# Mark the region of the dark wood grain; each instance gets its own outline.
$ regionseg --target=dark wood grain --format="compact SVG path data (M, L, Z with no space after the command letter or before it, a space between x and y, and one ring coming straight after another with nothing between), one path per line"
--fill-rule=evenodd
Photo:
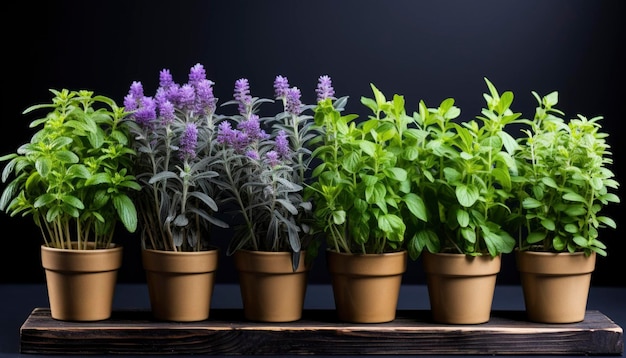
M541 324L529 322L522 311L494 311L488 323L476 325L445 325L432 322L429 310L399 310L395 321L378 324L352 324L338 321L333 310L307 310L300 321L288 323L262 323L246 321L240 309L213 309L208 320L191 323L174 323L154 320L149 311L115 311L110 319L96 322L66 322L52 319L48 308L35 308L20 329L20 353L49 354L177 354L236 355L265 354L269 355L300 354L348 355L393 354L429 355L438 354L511 355L527 354L558 355L619 355L623 353L623 329L599 311L587 311L584 322L572 324Z

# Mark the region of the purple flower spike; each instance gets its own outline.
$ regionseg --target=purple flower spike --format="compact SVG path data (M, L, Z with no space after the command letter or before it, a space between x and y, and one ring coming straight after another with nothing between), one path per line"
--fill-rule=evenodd
M134 115L135 121L141 126L145 128L150 129L154 128L154 122L156 118L156 108L157 110L156 102L150 97L143 97L140 101L139 107L138 108Z
M196 89L196 112L211 115L215 112L217 99L214 96L212 85L214 84L212 81L205 79L198 82L195 87Z
M175 117L175 109L172 103L168 101L165 101L161 103L157 102L159 110L159 114L161 118L161 122L163 125L167 125L172 123L174 121Z
M169 69L164 69L160 71L159 82L160 87L166 88L166 89L173 85L174 84L172 75L171 74Z
M181 138L179 146L180 154L180 158L184 160L186 158L194 159L196 155L196 151L198 131L195 123L190 123L186 124L185 130Z
M196 96L194 87L188 84L184 84L180 89L178 93L179 97L179 103L181 108L188 110L193 110L195 103L195 96Z
M289 154L289 143L286 132L284 130L280 130L275 140L275 145L276 151L282 158L286 158Z
M320 102L328 98L334 99L335 92L332 86L332 81L330 77L325 75L319 77L318 83L316 91L317 95L317 101Z
M251 149L246 152L246 156L251 159L255 160L259 160L260 159L259 156L258 151L254 150Z
M217 141L221 144L232 145L234 142L236 134L231 125L230 122L224 121L218 125L218 130Z
M279 164L280 164L279 158L279 154L275 151L271 150L273 151L268 151L266 154L267 162L268 160L269 165L273 167Z
M144 96L144 92L142 83L137 81L134 81L131 85L129 93L131 96L138 100Z
M199 63L195 64L190 70L189 76L189 80L188 82L193 85L195 85L201 81L206 79L206 72L203 66Z
M286 106L286 111L294 115L300 115L302 111L301 95L300 90L296 87L292 87L287 91Z
M274 82L275 95L276 99L284 99L286 98L289 87L288 79L287 78L280 75L277 75Z
M243 78L236 81L234 91L234 99L240 103L238 108L241 115L246 115L250 106L252 103L252 97L250 96L250 92L249 83L247 79Z

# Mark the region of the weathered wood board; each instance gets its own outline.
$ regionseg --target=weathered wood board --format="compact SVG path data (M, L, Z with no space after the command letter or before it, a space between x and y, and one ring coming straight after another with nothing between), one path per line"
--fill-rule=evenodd
M52 319L48 308L35 308L20 329L20 352L35 354L139 354L147 354L264 355L373 355L377 354L428 355L444 354L475 355L619 355L623 353L623 329L599 311L587 310L584 322L569 324L540 324L527 321L523 311L494 311L489 322L477 325L445 325L432 322L429 310L400 310L395 321L378 324L352 324L338 321L333 310L306 310L301 320L288 323L263 323L247 321L239 309L212 309L208 320L191 323L162 322L153 319L149 311L135 310L115 311L110 319L96 322L66 322Z

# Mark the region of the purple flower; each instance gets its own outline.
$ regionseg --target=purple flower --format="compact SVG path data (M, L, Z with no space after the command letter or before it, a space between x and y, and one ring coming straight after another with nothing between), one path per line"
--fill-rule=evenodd
M195 111L198 113L203 113L208 115L212 115L215 112L217 100L214 96L212 86L214 83L209 80L205 79L196 83L195 87L196 91L196 96Z
M131 85L129 92L130 95L136 99L142 98L144 96L144 92L142 83L137 81L134 81Z
M276 99L284 99L286 98L289 87L288 79L287 78L280 75L277 75L274 82L275 95Z
M189 84L183 84L178 92L179 98L178 97L180 109L187 110L193 110L195 103L195 96L196 96L194 87Z
M259 116L255 114L251 114L249 119L247 119L239 123L237 128L242 132L246 134L250 140L260 140L269 138L269 135L265 131L261 129L259 118Z
M194 85L194 86L198 83L203 80L206 80L206 73L204 67L199 63L195 64L190 70L189 77L189 81L188 79L189 84Z
M155 124L156 116L157 118L156 111L157 107L155 102L153 98L149 97L142 97L139 104L138 108L134 114L134 119L138 124L144 128L149 129L153 129Z
M234 93L234 98L239 104L238 108L240 114L245 116L248 112L249 108L252 103L252 98L250 95L250 91L248 79L242 78L237 80L235 84Z
M180 96L181 98L180 89L180 85L173 83L167 87L159 87L156 92L155 97L158 103L161 103L167 101L171 102L175 108L180 109L180 101L181 103Z
M280 164L279 158L279 154L275 151L271 150L272 151L268 151L266 154L267 161L271 167L273 167L279 164Z
M159 78L159 86L166 89L173 85L174 84L172 75L171 74L169 69L164 69L160 71Z
M124 98L124 106L127 112L128 111L135 111L138 107L138 101L133 95L129 93Z
M319 77L318 82L316 90L317 96L317 101L320 102L328 98L333 99L335 94L334 89L332 86L332 81L330 77L325 75Z
M275 147L276 151L282 158L286 158L288 157L290 148L289 147L289 142L285 131L284 130L280 130L277 135L275 141Z
M233 130L230 122L224 121L218 125L217 141L220 144L232 145L235 141L236 135L235 131Z
M246 151L246 156L251 159L255 160L259 160L260 159L259 156L258 151L254 150L251 149L251 150Z
M301 95L300 91L297 87L293 87L288 89L287 93L286 102L286 111L294 115L300 115L302 111Z
M161 118L161 122L163 125L167 125L172 123L174 121L175 117L175 111L174 107L172 103L166 100L164 102L160 103L158 103L159 114Z
M142 83L136 81L131 84L128 94L124 98L124 106L127 111L135 111L139 107L141 99L144 97L144 93Z
M195 158L196 154L196 150L197 142L198 131L195 123L190 122L186 124L185 130L180 140L179 146L180 154L180 158L184 160L188 158L191 159Z

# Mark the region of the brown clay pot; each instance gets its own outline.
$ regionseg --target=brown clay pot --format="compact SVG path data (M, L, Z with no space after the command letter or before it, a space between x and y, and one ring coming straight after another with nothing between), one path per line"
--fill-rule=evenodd
M337 314L339 319L346 322L361 323L378 323L389 322L395 320L402 278L407 266L407 251L379 254L354 254L340 253L327 249L327 262L332 281L332 286Z
M110 248L94 250L93 243L88 245L91 249L84 250L51 248L41 245L41 259L45 274L52 319L67 321L98 321L110 318L112 311L112 306L118 271L122 264L123 248L112 244Z
M146 249L142 249L142 260L146 275L152 314L157 319L167 321L188 322L205 320L209 318L211 302L214 286L214 278L218 265L218 249L195 252L177 252Z
M437 253L432 253L425 251L422 255L427 281L432 317L435 322L449 324L478 324L488 322L490 317L497 276L501 267L501 256L492 257L488 255L478 256L473 256L461 254Z
M309 268L305 263L305 251L300 253L300 262L296 271L292 270L292 252L274 252L238 250L234 253L234 263L239 275L239 281L245 319L253 321L266 322L290 322L298 320L302 317Z
M583 252L571 253L553 253L516 250L515 254L517 266L520 275L526 310L527 318L531 321L542 323L572 323L584 321L587 304L588 294L590 287L591 275L595 268L596 256L595 252L587 257Z

